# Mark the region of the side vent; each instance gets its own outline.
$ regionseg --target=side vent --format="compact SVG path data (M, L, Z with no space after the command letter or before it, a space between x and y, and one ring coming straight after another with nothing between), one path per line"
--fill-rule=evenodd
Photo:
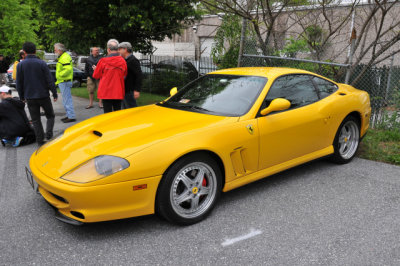
M248 149L240 147L240 148L235 149L230 155L234 172L235 172L236 177L240 177L251 173L257 170L258 164L258 162L254 162L254 161L250 155Z
M236 176L240 176L245 174L246 171L244 167L241 155L241 150L236 150L231 153L231 159L234 171Z

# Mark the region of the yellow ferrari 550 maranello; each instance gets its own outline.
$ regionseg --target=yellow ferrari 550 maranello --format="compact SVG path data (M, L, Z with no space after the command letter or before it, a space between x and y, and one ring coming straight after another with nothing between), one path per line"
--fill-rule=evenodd
M57 219L73 224L79 224L132 217L156 213L171 222L186 225L195 223L203 219L211 212L221 193L234 189L254 181L318 158L328 156L337 163L347 163L354 157L361 139L368 129L371 110L369 95L348 85L336 83L323 77L306 71L286 68L237 68L212 72L190 83L178 91L171 89L171 97L160 103L101 115L84 121L69 128L59 137L41 147L31 156L27 176L32 185L57 211Z

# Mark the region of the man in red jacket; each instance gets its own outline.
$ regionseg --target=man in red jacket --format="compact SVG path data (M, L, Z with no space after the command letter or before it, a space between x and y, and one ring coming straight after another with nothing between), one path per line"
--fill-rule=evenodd
M120 56L118 52L118 48L119 42L114 39L110 39L107 43L107 52L108 56L100 59L97 65L92 67L94 68L93 78L100 79L97 97L103 100L104 113L120 110L122 101L125 95L125 86L124 79L127 74L127 65L125 59Z

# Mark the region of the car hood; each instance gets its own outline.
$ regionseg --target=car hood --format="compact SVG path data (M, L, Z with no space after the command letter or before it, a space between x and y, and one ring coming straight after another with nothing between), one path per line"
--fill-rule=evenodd
M62 137L56 139L37 150L34 161L36 166L40 171L45 172L48 177L56 179L64 175L69 171L90 159L100 155L113 155L125 158L132 154L144 149L149 146L170 138L175 137L200 128L209 127L222 123L228 123L238 120L234 117L224 117L179 110L164 107L155 105L150 105L144 107L134 108L98 116L87 120L67 129Z

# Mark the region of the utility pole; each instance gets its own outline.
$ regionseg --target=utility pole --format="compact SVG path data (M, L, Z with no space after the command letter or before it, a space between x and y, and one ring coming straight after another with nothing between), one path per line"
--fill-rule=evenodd
M247 22L246 18L243 18L242 20L242 24L241 35L239 51L238 62L237 66L240 67L241 65L242 58L243 54L245 38L246 37L245 35L247 26Z

